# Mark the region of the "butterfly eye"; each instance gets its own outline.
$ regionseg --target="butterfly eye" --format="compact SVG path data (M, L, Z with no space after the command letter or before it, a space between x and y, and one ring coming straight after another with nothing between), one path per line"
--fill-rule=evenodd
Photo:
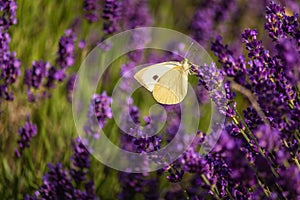
M155 75L151 78L153 78L153 80L157 80L158 76L159 75Z

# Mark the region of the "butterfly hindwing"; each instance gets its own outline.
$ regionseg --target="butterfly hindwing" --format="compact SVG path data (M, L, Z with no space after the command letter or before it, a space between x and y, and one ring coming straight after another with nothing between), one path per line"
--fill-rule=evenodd
M159 103L171 105L169 104L175 104L179 103L183 100L187 93L188 83L188 75L180 66L176 66L178 67L173 68L168 71L158 80L153 89L153 96Z
M136 73L134 76L135 79L142 85L151 92L153 91L154 87L163 75L173 68L181 64L179 62L175 62L169 61L171 62L166 62L160 63L144 68Z

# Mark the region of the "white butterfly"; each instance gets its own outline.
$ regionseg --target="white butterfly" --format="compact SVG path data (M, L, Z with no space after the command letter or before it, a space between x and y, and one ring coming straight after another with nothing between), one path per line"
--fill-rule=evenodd
M187 93L188 85L188 78L189 70L192 65L187 59L184 59L180 62L172 61L160 63L144 68L136 73L134 77L138 82L151 92L152 92L154 99L158 102L162 104L168 104L168 105L180 103L185 97Z

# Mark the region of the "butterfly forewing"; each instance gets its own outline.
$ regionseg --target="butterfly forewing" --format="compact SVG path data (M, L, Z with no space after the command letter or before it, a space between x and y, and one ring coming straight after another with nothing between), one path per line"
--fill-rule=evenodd
M181 64L178 62L174 62L170 61L172 62L165 62L149 66L149 67L144 68L136 73L134 76L135 79L142 85L151 92L153 91L154 87L156 84L164 74L165 74L170 70L176 67Z
M188 77L187 71L186 73L183 68L179 66L176 67L164 73L154 86L153 91L153 96L157 102L164 104L175 104L179 103L183 100L187 93L188 79L187 81Z

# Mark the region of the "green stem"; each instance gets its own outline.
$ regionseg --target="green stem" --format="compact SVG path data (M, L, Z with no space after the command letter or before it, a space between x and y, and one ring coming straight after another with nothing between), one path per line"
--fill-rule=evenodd
M260 154L265 158L271 170L273 175L277 178L279 178L279 175L274 168L273 169L274 164L264 153L264 152L259 145L257 140L251 131L242 117L238 112L236 109L234 109L242 123L245 127L247 131L249 136L252 138L256 145L258 149ZM278 188L282 195L283 191L282 189L276 182L275 184L277 188ZM241 129L241 132L243 132L243 129ZM245 133L243 134L243 136L247 134ZM246 140L248 139L249 140L248 136L246 139Z
M300 164L297 158L295 157L293 158L292 158L295 162L299 170L300 170Z
M254 142L258 149L260 154L270 163L270 168L271 166L272 171L277 178L279 177L278 174L272 166L275 164L265 155L265 154L263 150L258 143L257 139L256 138L246 123L243 118L235 108L235 113L236 111L237 115L241 121L243 125L244 125L248 134ZM241 130L243 131L242 128Z
M271 193L268 187L266 189L262 182L258 176L257 174L256 178L265 195L268 197L270 197L270 193Z
M264 186L264 184L263 184L261 179L263 178L259 177L259 173L257 169L256 170L255 166L251 165L247 165L255 172L256 176L256 178L259 184L263 190L263 191L267 197L269 197L271 193L269 188ZM275 186L278 188L281 193L279 194L280 199L284 199L286 200L286 198L282 195L283 193L283 191L281 187L275 182Z
M211 187L211 189L215 195L214 195L216 199L221 200L221 198L219 196L219 192L215 186L211 184L207 178L204 174L201 174L201 177L205 183L206 184Z
M190 200L189 196L186 189L185 188L180 181L179 184L183 192L186 199L186 200Z
M261 155L265 158L267 158L265 154L264 153L263 148L262 150L258 143L257 139L255 137L246 123L243 118L235 108L235 113L236 111L237 115L241 121L244 126L245 126L246 130L248 133L248 134L255 143Z
M299 130L296 130L296 132L294 132L294 135L298 143L300 144L300 139L298 133L299 135Z
M240 129L241 132L244 138L251 145L249 137L247 135L244 131L243 129ZM236 121L235 123L238 125L237 119L235 117L233 119L234 119L234 121ZM237 123L236 122L237 122Z
M231 200L235 200L234 199L231 194L231 193L228 188L229 187L226 187L226 191L228 194Z

